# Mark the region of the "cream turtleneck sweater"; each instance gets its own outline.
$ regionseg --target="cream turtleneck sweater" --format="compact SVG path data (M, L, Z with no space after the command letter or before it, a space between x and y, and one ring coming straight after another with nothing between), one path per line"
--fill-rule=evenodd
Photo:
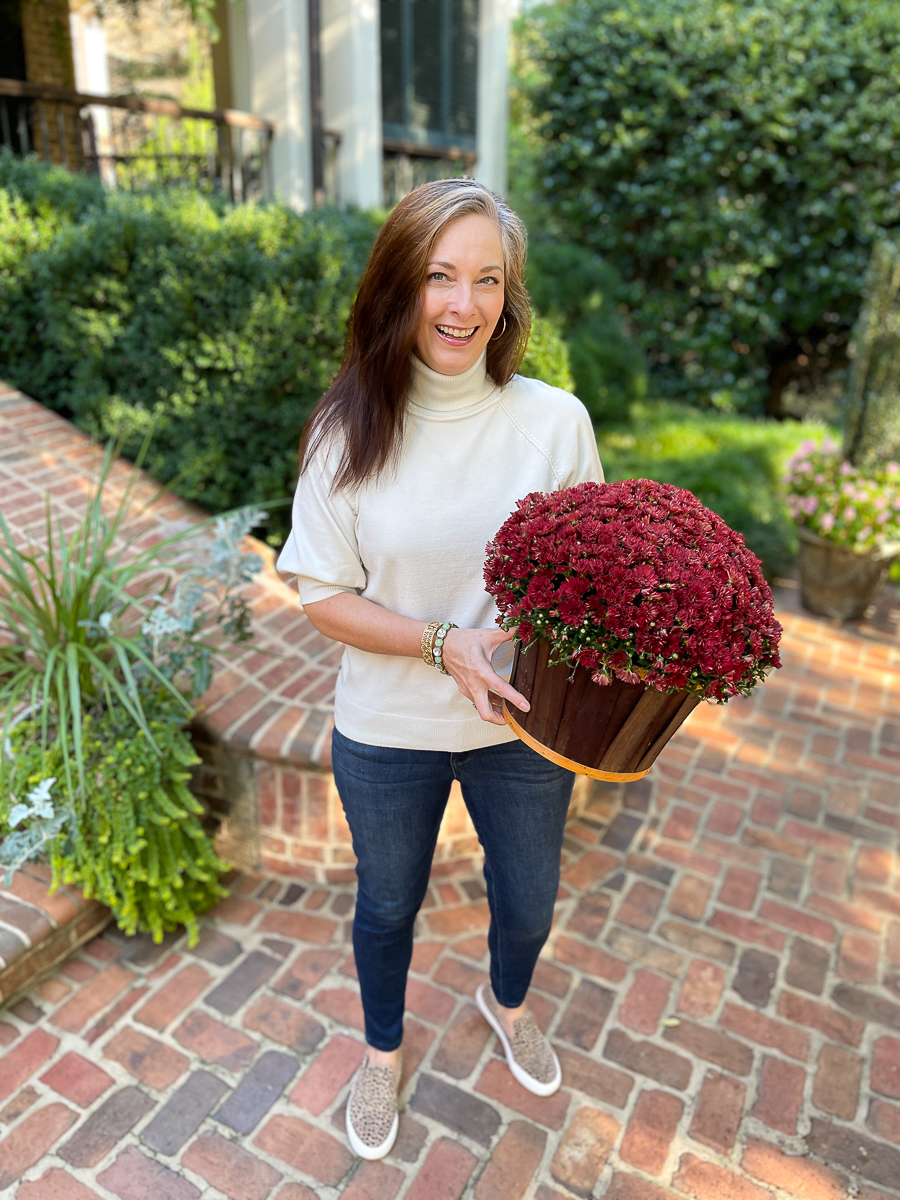
M497 388L486 373L484 356L461 376L443 376L413 357L413 379L398 465L352 493L330 489L339 456L335 449L321 453L300 479L293 504L293 529L278 559L277 569L297 575L301 602L312 603L343 591L354 591L384 608L422 621L449 620L464 628L494 628L497 611L485 588L482 574L486 545L521 498L532 491L550 491L603 478L590 419L581 402L567 392L516 375L505 388ZM373 654L348 646L344 654L336 689L335 724L344 736L371 745L442 751L463 751L512 740L510 729L483 722L452 680L419 659ZM493 662L500 674L507 674L512 656L504 645Z

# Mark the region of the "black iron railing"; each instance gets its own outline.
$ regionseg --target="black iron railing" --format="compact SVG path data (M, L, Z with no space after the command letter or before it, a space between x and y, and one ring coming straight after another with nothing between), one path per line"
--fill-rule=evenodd
M54 86L0 79L0 144L19 156L33 153L71 169L98 174L107 186L137 187L153 184L185 182L226 192L235 201L266 198L271 194L268 161L274 126L263 118L230 109L203 110L186 108L173 101L127 95L113 97L90 95Z

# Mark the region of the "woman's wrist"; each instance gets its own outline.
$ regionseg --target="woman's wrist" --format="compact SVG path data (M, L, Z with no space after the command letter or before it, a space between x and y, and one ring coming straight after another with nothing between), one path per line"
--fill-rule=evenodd
M435 667L444 675L449 675L443 661L443 651L444 641L450 630L458 628L457 624L447 621L435 621L426 625L422 635L421 646L422 656L427 665Z

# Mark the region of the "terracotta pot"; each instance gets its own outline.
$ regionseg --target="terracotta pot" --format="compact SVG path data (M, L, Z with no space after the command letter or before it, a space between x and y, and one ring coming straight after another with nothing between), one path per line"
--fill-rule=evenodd
M861 618L870 604L874 602L886 580L895 554L886 555L873 551L862 553L821 538L800 525L798 529L801 590L801 601L804 607L812 613L842 620L851 620Z
M689 692L663 693L642 684L629 684L616 680L606 687L594 683L587 668L548 665L550 641L542 638L525 651L517 644L510 682L532 704L529 713L503 705L504 720L523 741L545 757L577 773L604 780L631 781L644 777L665 745L700 701Z

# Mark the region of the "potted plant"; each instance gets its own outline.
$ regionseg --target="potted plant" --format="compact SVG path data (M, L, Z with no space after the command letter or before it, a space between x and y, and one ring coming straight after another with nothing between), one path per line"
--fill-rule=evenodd
M806 440L788 464L784 480L788 508L797 522L802 604L812 613L845 620L861 618L886 581L892 561L900 551L900 464L893 461L861 470L844 457L835 442L826 438L821 445Z
M249 638L249 615L240 590L262 566L257 554L243 552L244 535L266 515L248 510L204 522L157 541L136 503L137 468L131 472L111 515L107 515L114 450L106 450L98 485L80 522L67 532L48 506L42 537L22 547L0 516L0 707L3 751L0 760L0 863L10 871L38 855L51 862L54 885L71 882L107 905L125 932L149 931L156 940L183 923L195 939L198 915L227 894L218 879L228 866L218 858L202 821L203 809L187 788L191 767L198 762L187 732L196 700L209 686L213 650Z
M517 628L517 647L511 682L532 703L529 713L503 711L516 733L541 753L578 772L605 779L630 780L644 776L663 747L700 700L726 701L734 695L746 695L779 663L778 646L781 632L758 558L747 549L742 537L686 490L644 479L605 484L586 483L550 494L535 493L522 500L489 545L485 571L487 590L494 596L504 628Z

